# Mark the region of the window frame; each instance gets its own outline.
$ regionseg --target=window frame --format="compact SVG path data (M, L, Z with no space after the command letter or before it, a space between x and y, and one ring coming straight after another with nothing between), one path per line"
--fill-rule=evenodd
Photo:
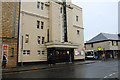
M45 37L42 37L42 44L44 44Z
M41 2L37 1L37 9L40 9L40 3Z
M28 44L29 42L29 35L27 33L25 36L25 43Z
M44 56L45 55L45 51L42 51L42 55Z
M23 55L26 56L30 56L30 50L23 50Z
M80 30L77 30L77 35L80 35Z
M37 29L41 28L40 27L40 22L41 21L37 20Z
M61 6L60 11L61 15L63 12L63 8Z
M79 16L76 16L76 20L78 23L79 19Z
M37 50L37 55L40 56L41 52L40 50Z
M43 31L44 27L44 23L45 22L41 21L41 28Z
M11 57L14 57L14 48L11 48Z
M37 41L38 45L42 44L40 43L41 39L40 41L40 36L37 36Z
M44 4L45 3L41 2L41 10L44 10Z

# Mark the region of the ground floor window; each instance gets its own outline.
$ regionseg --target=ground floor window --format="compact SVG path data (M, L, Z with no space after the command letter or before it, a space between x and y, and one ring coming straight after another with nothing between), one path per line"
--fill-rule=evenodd
M23 55L30 55L30 50L23 50Z
M37 51L38 55L40 55L40 50Z

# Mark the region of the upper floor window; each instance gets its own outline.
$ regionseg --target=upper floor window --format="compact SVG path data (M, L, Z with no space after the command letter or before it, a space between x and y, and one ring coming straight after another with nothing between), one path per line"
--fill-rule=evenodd
M30 50L23 50L23 55L30 55Z
M30 35L26 34L25 39L25 43L28 43L29 41L29 36Z
M44 37L42 37L42 44L44 44Z
M45 9L44 8L44 3L41 3L41 10Z
M39 30L40 21L37 21L37 27Z
M61 15L62 14L62 10L63 10L61 6L60 11Z
M40 43L40 36L38 36L38 41L37 39L39 45Z
M78 16L76 16L76 21L78 21Z
M78 36L80 33L80 31L78 29L77 32Z
M38 10L40 7L40 2L38 0L37 5Z
M44 26L44 22L41 21L41 28L42 30Z
M93 44L91 44L92 49L93 48Z

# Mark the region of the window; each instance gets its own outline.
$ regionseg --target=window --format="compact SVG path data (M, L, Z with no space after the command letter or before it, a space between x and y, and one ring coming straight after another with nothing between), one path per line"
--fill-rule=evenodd
M37 27L39 30L40 21L37 21Z
M49 42L49 28L47 31L47 42Z
M42 37L42 44L44 44L44 37Z
M14 48L11 48L11 57L15 56L14 55Z
M45 9L44 8L44 3L41 3L41 10Z
M46 54L44 53L46 52L42 51L42 55Z
M38 44L40 44L40 36L38 36Z
M62 14L62 6L60 9L60 13Z
M28 43L29 41L29 36L30 35L26 34L25 39L25 43Z
M40 50L39 51L38 49L37 54L40 55Z
M30 50L23 50L23 55L30 55Z
M41 29L43 29L44 23L45 22L41 22Z
M77 32L78 36L80 33L80 31L78 29Z
M78 16L76 16L76 21L78 21Z
M92 49L93 48L93 44L91 44Z
M38 0L37 5L38 10L40 7L40 2Z

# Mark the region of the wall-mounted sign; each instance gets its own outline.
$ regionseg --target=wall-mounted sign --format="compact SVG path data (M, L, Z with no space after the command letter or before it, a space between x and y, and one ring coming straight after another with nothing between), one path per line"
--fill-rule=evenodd
M98 51L101 51L102 50L101 47L98 47Z
M3 43L2 50L2 55L6 54L7 56L8 54L8 45L4 44Z
M8 57L8 45L7 44L3 44L2 47L2 62L3 60L3 56L7 56L5 57L8 59L7 57ZM7 61L8 61L8 60L7 60Z
M117 45L116 41L113 41L113 45L116 46Z
M84 55L84 51L81 51L81 55Z
M80 55L80 51L75 51L75 56L76 56Z

